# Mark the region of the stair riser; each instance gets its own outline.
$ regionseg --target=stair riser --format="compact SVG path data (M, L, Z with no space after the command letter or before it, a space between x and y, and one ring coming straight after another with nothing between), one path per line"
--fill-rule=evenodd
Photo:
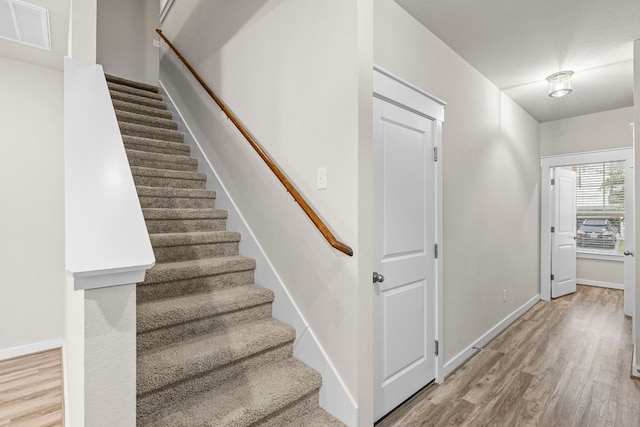
M186 150L179 148L172 148L171 146L167 146L153 145L148 143L140 142L129 142L125 140L124 145L126 149L140 151L157 154L161 154L178 155L188 157L190 154L190 150Z
M200 231L222 231L226 230L226 219L171 219L165 220L161 219L157 220L153 219L146 219L146 223L149 234L158 233L193 232Z
M280 427L289 423L301 416L318 407L319 397L319 391L316 391L303 398L267 418L260 419L260 427Z
M177 124L171 120L164 119L156 117L143 115L139 114L136 112L124 112L117 110L115 112L118 120L124 122L134 124L138 124L148 126L152 126L165 129L173 130L177 130ZM129 113L135 113L133 114L127 114Z
M200 335L226 329L235 326L272 317L272 305L269 303L260 305L215 316L146 332L139 332L137 336L137 347L138 353L154 348L167 345L179 341Z
M146 106L151 107L156 109L167 110L167 105L164 101L159 101L126 93L114 91L110 91L111 96L112 100L122 101Z
M190 171L197 172L197 163L175 163L152 160L150 160L138 157L129 156L129 164L132 166L137 166L153 168L158 169L175 170Z
M121 121L120 126L121 134L130 136L160 140L172 142L176 142L183 143L183 135L174 133L174 131L163 131L162 129L150 128L133 127L124 125Z
M115 111L123 111L146 115L159 118L172 120L173 116L171 112L165 109L155 108L139 104L136 104L124 101L116 100L112 100Z
M173 178L155 177L134 175L133 176L135 184L139 185L157 187L189 188L192 189L205 189L206 181L200 180L179 179Z
M157 263L193 260L200 258L208 258L218 256L231 256L239 254L239 242L221 242L216 243L193 245L169 246L153 248L155 257Z
M209 276L192 278L174 281L149 284L139 284L137 287L137 301L140 302L150 301L158 299L177 297L190 294L210 292L221 289L250 284L254 282L254 270L246 270L244 271L230 272Z
M187 209L200 208L215 208L215 198L187 198L165 197L140 197L139 199L142 208L183 208Z
M256 369L269 363L273 363L291 357L293 349L293 342L287 344L232 363L190 380L180 382L172 386L166 387L154 392L150 392L143 395L138 395L137 404L138 425L143 425L145 417L153 414L160 409L176 403L194 395L217 386L249 369Z

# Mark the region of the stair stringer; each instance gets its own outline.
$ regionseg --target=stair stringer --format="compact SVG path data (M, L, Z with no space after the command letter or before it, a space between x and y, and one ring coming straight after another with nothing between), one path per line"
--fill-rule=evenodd
M216 208L228 211L227 229L239 232L242 236L240 243L240 254L256 260L255 282L273 291L275 295L273 306L273 317L294 327L296 331L296 338L294 342L294 356L321 374L323 381L319 397L321 407L349 426L357 425L357 404L303 316L266 254L215 171L211 163L204 153L198 138L194 135L196 126L189 126L193 121L183 104L182 91L171 87L169 82L159 81L160 92L165 96L168 108L174 115L174 119L178 124L178 130L184 134L184 143L191 147L191 157L198 159L198 171L207 174L207 190L216 191ZM218 132L228 138L233 138L240 134L235 128L223 127L217 116L209 125L219 127ZM216 106L220 118L227 118ZM231 124L226 119L223 123Z

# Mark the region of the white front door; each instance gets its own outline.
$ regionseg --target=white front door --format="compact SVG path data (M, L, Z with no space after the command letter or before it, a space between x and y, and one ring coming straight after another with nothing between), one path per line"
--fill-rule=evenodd
M434 145L436 141L436 121L374 97L374 125L373 136L374 158L374 270L385 278L374 285L374 419L379 419L435 378L435 326L436 312L435 289L435 258L434 249L436 229Z
M572 170L556 168L554 175L553 198L554 202L552 244L552 256L551 269L552 273L551 290L551 297L554 298L576 292L576 173Z

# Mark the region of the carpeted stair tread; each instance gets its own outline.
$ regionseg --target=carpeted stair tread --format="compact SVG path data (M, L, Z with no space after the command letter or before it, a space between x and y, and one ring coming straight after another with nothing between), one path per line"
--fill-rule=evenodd
M122 136L125 148L136 151L140 151L161 154L167 154L187 156L187 158L190 154L190 147L182 142L175 142L152 139L148 138L124 135Z
M222 243L225 242L239 242L241 238L240 233L227 231L217 231L213 232L170 233L152 234L149 236L153 247L161 247L180 246L192 244Z
M109 82L132 87L151 92L159 93L159 90L157 86L141 82L134 81L117 76L109 74L105 74L106 80Z
M188 295L175 298L139 303L137 307L137 332L140 333L168 326L214 316L272 302L274 298L273 292L265 288L253 284L224 289L209 293Z
M256 263L254 259L241 256L233 256L206 258L195 260L183 261L157 264L146 272L145 281L139 285L144 286L155 283L181 280L205 276L209 276L233 272L252 270L256 268Z
M143 208L142 210L145 220L185 219L226 219L228 215L227 211L212 209L184 209L162 208Z
M165 178L182 179L187 180L206 181L207 177L206 174L192 171L183 171L159 169L136 166L131 166L132 175L137 176L141 176Z
M118 121L120 130L123 135L135 136L161 140L175 142L183 142L183 134L176 130L160 128L134 123Z
M179 407L166 409L155 418L150 420L150 425L161 426L243 426L258 425L264 419L274 414L285 410L303 398L317 391L321 385L321 376L298 360L291 358L283 361L267 365L258 370L251 370L237 377L234 381L181 402Z
M155 197L178 198L200 198L215 199L217 194L213 191L202 189L192 189L176 188L162 187L140 186L135 186L139 197Z
M172 112L166 109L152 107L135 103L119 100L112 100L112 103L116 111L122 111L131 112L139 114L143 114L147 116L151 116L165 119L172 120L173 116Z
M138 371L137 394L141 395L163 387L195 376L204 372L208 372L232 362L293 341L295 337L295 329L273 318L262 320L241 325L224 330L178 342L166 347L152 350L138 355Z
M203 189L176 188L166 187L156 187L140 185L136 185L137 190L142 208L214 208L216 196L215 192Z
M167 110L167 105L164 101L160 101L146 97L136 95L124 92L115 91L111 90L110 93L112 100L121 101L151 107L157 109Z
M160 128L173 130L177 130L177 125L172 119L168 119L156 117L135 112L124 111L116 109L115 108L115 112L117 120L124 122L136 124L140 124L148 126L154 126Z
M286 424L280 426L282 427L346 427L346 425L341 422L319 406Z
M158 93L145 90L134 87L108 81L107 82L108 89L112 92L116 92L125 93L141 97L143 97L159 101L162 101L162 96Z
M197 171L198 163L197 159L180 155L164 154L135 150L126 149L128 159L131 166L140 166L160 169L181 170Z

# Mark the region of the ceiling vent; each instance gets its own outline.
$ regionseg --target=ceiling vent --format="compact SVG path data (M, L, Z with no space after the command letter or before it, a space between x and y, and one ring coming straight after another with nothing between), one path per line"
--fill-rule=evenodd
M51 50L49 19L49 14L47 9L19 0L0 0L0 38L17 42L47 50Z

